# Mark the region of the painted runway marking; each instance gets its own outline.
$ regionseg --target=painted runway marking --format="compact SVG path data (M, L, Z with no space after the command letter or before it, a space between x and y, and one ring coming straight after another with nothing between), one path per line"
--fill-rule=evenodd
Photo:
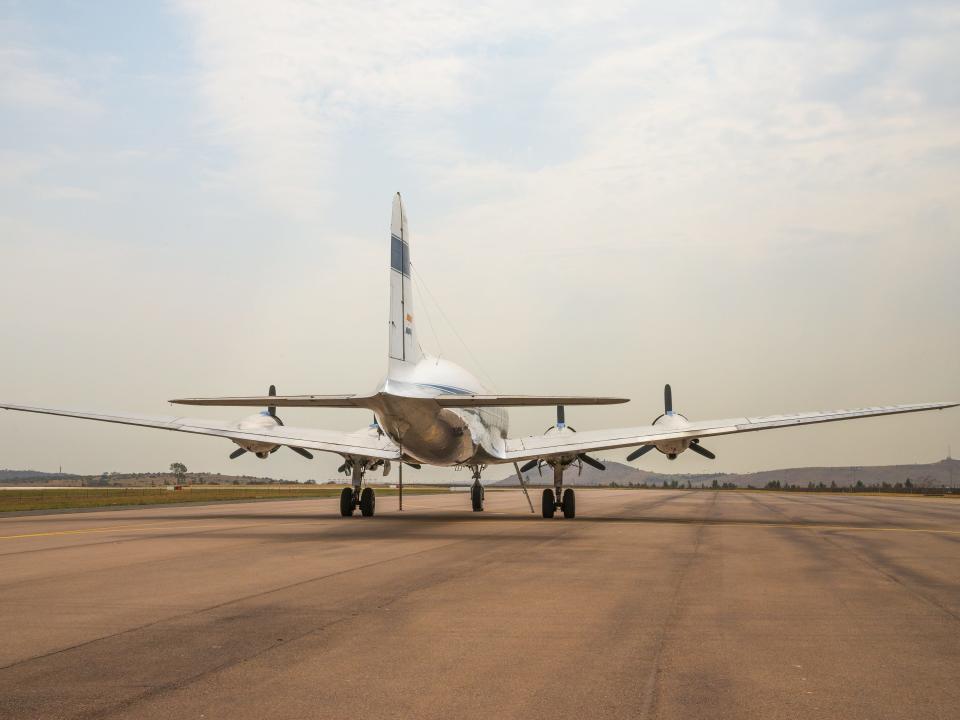
M112 526L92 528L84 528L71 530L51 531L0 536L0 540L52 536L84 534L100 532L116 531L118 532L130 530L159 529L166 527L177 527L173 526L150 525L148 526L139 525L141 526Z
M252 527L300 524L314 522L314 518L306 518L302 520L276 521L266 521L239 525L207 524L193 524L187 519L171 524L134 525L126 526L110 526L69 530L28 533L0 536L0 540L52 536L75 535L114 531L121 532L130 531L174 529L193 529L216 528L225 530L232 529L240 529ZM231 519L225 515L224 520Z

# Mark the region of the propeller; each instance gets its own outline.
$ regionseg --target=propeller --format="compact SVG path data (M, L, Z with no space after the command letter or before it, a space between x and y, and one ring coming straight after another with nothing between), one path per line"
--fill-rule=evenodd
M275 405L267 406L267 412L270 417L274 419L278 426L284 426L283 422L277 414ZM293 451L305 458L312 460L314 456L307 450L302 448L291 446L287 446ZM248 451L244 448L240 447L229 455L229 459L236 459ZM268 396L273 397L277 396L276 386L271 384L268 389ZM276 452L280 446L278 446L270 450L270 454Z
M552 430L560 431L568 427L565 421L565 407L562 405L556 405L556 421L554 425L547 428L544 433L548 433ZM576 432L576 428L570 427L569 428L572 432Z
M284 424L281 419L277 415L276 410L276 406L268 406L267 409L268 413L271 417L275 419L279 426L283 426ZM275 385L271 384L268 390L268 396L274 397L277 394Z
M585 453L580 453L577 457L582 461L595 468L601 471L605 471L606 467L603 463L590 456Z
M634 460L654 449L656 447L653 445L643 445L630 453L627 457L627 460L630 461Z
M672 390L670 384L664 385L664 413L658 416L652 423L656 426L662 418L667 417L674 416ZM710 459L716 459L716 455L712 452L701 446L699 439L696 438L691 440L687 448L704 457ZM649 444L638 447L627 456L627 461L632 461L638 458L656 448L656 444ZM669 460L675 459L677 455L683 449L679 447L678 452L672 452L668 453ZM686 419L681 415L677 416L686 423ZM680 425L680 429L686 425Z
M716 455L714 453L699 445L699 439L693 440L688 449L689 449L702 456L709 459L716 459Z

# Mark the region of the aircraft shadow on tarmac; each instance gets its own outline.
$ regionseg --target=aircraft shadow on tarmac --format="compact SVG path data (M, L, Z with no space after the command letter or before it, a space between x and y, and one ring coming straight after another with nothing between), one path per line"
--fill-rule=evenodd
M557 519L545 520L538 515L472 513L462 512L392 514L373 518L343 518L326 514L297 516L244 514L228 516L230 520L260 521L255 528L235 527L197 529L196 533L222 538L251 539L282 543L371 540L391 541L401 537L419 537L468 541L486 541L492 537L506 541L527 541L541 536L533 531L545 524L556 529L569 529L607 524L641 525L685 525L696 527L762 528L772 530L823 530L827 532L849 530L881 530L894 527L889 524L858 522L739 519L717 520L672 516L648 517L584 517L571 520ZM308 523L295 528L289 525L282 531L273 532L263 521L288 521L292 519ZM186 525L170 534L182 537L194 534ZM192 519L224 519L223 515L192 516ZM553 538L559 542L566 538L572 540L577 536L564 533ZM512 524L513 533L506 530L503 524ZM319 522L314 528L308 525L314 520ZM185 519L171 515L168 519ZM471 534L470 527L480 531Z

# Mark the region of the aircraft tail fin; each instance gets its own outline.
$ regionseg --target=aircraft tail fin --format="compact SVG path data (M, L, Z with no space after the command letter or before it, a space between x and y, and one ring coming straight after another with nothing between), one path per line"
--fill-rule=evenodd
M416 337L413 309L413 289L410 266L409 232L401 197L398 192L393 199L391 226L390 283L389 348L390 365L398 362L416 364L421 358L422 352Z

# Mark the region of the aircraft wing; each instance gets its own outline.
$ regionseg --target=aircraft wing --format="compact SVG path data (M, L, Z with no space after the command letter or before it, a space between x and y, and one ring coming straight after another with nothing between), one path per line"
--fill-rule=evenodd
M508 439L504 460L508 462L601 450L646 445L670 440L698 438L795 426L817 423L857 419L867 417L945 409L959 405L954 401L864 408L853 410L820 411L760 417L743 417L692 422L683 428L669 428L653 425L571 433L557 433Z
M285 425L271 428L241 429L236 422L200 419L171 416L147 416L119 413L94 413L62 409L0 404L3 409L69 417L219 437L269 443L327 452L389 460L399 459L399 450L391 440L371 429L349 432L294 427Z

